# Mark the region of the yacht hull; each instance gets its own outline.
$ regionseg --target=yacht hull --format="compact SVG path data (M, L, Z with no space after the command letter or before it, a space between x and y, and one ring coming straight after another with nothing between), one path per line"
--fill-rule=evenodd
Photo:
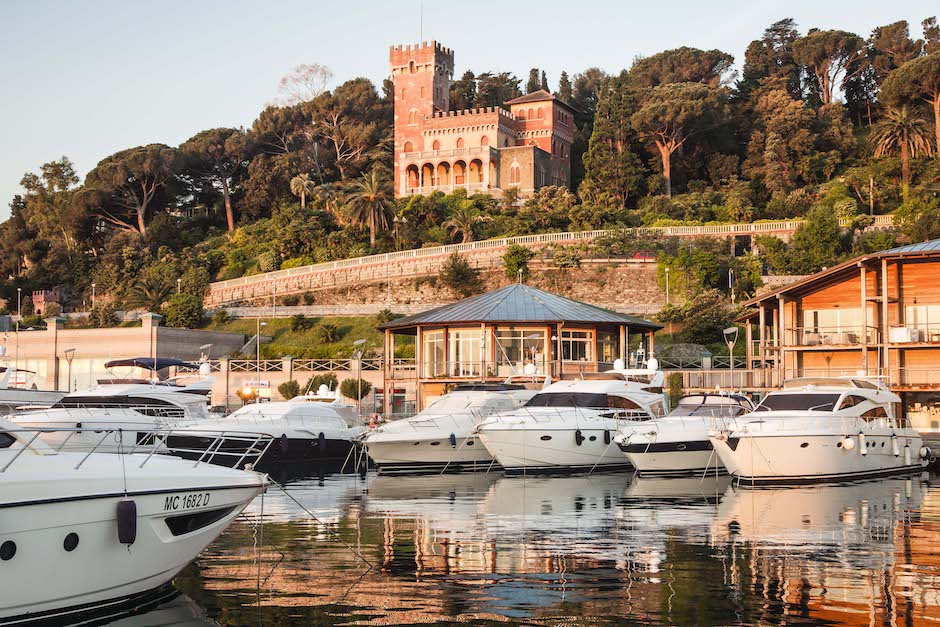
M4 523L0 543L13 542L16 548L13 557L3 562L4 593L0 602L0 624L21 624L39 619L62 624L96 610L111 611L120 606L146 603L148 596L160 590L219 535L223 530L264 487L260 480L256 485L218 486L165 490L131 491L126 494L81 495L42 501L20 501L0 504ZM131 499L136 505L136 538L133 544L125 545L119 541L117 516L118 502ZM66 537L77 536L78 544L69 552ZM36 521L44 521L40 529Z
M480 431L480 437L487 449L507 473L559 472L598 469L607 470L632 467L628 460L611 439L616 433L617 425L613 424L608 428L554 429L530 428L488 428Z
M708 440L693 440L687 441L643 443L635 442L617 444L620 450L641 475L661 476L677 476L718 472L724 474L725 468Z
M851 450L843 446L844 436L833 433L822 435L795 434L791 435L744 435L738 438L735 433L711 436L710 440L727 471L738 481L748 484L793 484L825 482L916 473L926 468L927 462L918 456L923 443L921 436L897 436L897 455L894 454L894 443L890 432L882 434L866 434L866 454L862 454L857 435L850 438L855 444Z
M275 470L282 466L320 465L344 462L348 458L354 442L345 439L323 438L276 437L262 456L256 460L240 457L246 448L244 441L235 441L228 444L223 443L219 450L226 455L213 456L203 453L211 443L214 436L184 435L171 434L167 439L167 447L174 456L192 460L201 460L220 466L233 467L237 462L241 466L250 461L254 470L264 472Z
M369 456L382 472L418 472L476 470L486 470L494 465L494 458L484 446L480 439L474 436L455 436L453 445L448 434L439 434L431 436L422 435L406 438L383 438L369 437L364 441Z

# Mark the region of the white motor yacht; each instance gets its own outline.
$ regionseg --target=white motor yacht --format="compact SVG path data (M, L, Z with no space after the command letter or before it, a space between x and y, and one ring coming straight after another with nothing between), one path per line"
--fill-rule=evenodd
M35 385L30 383L28 377L35 374L31 371L19 370L14 366L0 366L0 417L24 408L33 407L48 407L60 400L66 392L43 390L37 389ZM0 357L2 357L4 347L0 345Z
M471 383L458 385L453 391L437 399L423 411L409 418L392 421L368 432L363 439L368 454L382 472L458 470L467 469L487 469L493 465L494 459L473 432L480 422L494 413L509 411L520 407L534 396L537 391L525 389L523 385L502 383L498 384Z
M768 394L752 413L737 419L736 426L711 433L710 440L722 462L733 477L745 483L796 483L830 481L916 472L926 467L932 454L917 431L900 424L895 412L901 398L878 382L860 378L803 378L786 381L782 390Z
M675 409L665 417L623 429L615 436L614 441L641 475L700 474L707 472L724 472L724 466L715 454L709 438L709 432L724 429L737 416L748 413L754 408L749 399L741 395L723 393L687 394L679 400Z
M138 358L108 362L105 367L129 366L151 369L155 371L174 366L200 371L200 376L195 381L187 383L176 380L112 378L101 380L92 388L67 394L49 408L20 411L10 414L7 419L24 428L52 428L50 432L42 434L41 438L51 445L62 450L88 450L93 447L96 452L127 453L129 441L133 446L154 443L151 433L203 422L208 419L208 397L213 380L208 374L208 364L198 365L171 359ZM123 438L96 438L96 432L101 433L106 431L123 432ZM57 429L79 429L77 432Z
M660 417L665 413L665 403L661 393L663 374L659 371L621 369L583 375L577 380L559 381L540 391L520 409L495 415L483 421L476 430L484 445L506 472L557 472L599 468L604 469L629 466L629 461L612 441L618 430Z
M214 432L221 431L228 435L264 434L275 438L273 444L254 466L259 469L271 469L278 465L320 464L344 461L349 455L355 439L366 430L358 424L355 406L345 403L339 393L321 389L316 396L303 395L284 402L255 403L246 405L225 418L208 420L175 429L167 437L166 445L176 454L191 457L186 451L204 449L214 438ZM216 463L226 463L224 458Z
M50 624L68 624L102 611L112 613L120 606L139 607L155 594L163 594L170 581L226 528L242 509L265 489L268 482L264 475L159 455L114 455L93 453L57 452L30 433L0 418L0 570L3 574L0 598L0 624L16 624L40 620Z

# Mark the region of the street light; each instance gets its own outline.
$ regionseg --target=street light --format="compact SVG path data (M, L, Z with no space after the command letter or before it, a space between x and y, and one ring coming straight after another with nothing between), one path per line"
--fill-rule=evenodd
M181 293L181 278L177 278L176 280L177 284L177 292L178 294Z
M361 361L363 353L362 346L366 343L366 339L359 339L352 343L355 348L354 352L357 362L357 384L358 388L357 395L357 414L361 424L361 391L362 387L361 372Z
M67 362L68 368L67 387L67 391L74 391L72 388L72 362L74 357L75 351L74 347L63 351Z
M734 389L734 358L733 351L735 343L736 343L739 330L737 326L730 327L723 330L724 339L726 344L729 348L729 360L731 385L730 385L732 392Z
M665 268L665 281L666 301L667 306L670 301L670 290L669 277L670 269L667 265Z
M93 310L95 306L96 296L96 283L92 283L91 285L92 291L92 308Z
M17 287L17 320L15 330L16 341L15 360L15 368L18 369L19 335L20 324L22 319L21 308L21 299L22 287Z
M261 372L260 357L261 329L267 326L267 322L263 322L257 317L256 344L256 379L257 377L256 385L260 391L260 376ZM260 401L260 392L256 396L256 403Z

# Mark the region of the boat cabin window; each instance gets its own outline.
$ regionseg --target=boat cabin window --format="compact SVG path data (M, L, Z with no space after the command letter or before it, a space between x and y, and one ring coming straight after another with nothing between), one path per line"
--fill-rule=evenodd
M528 401L525 406L528 407L574 407L601 408L605 409L609 407L608 395L601 393L583 393L567 392L565 393L546 393L538 394Z
M864 397L856 395L848 394L843 399L839 406L839 410L842 410L850 408L870 400Z
M748 412L747 408L742 405L733 402L723 403L688 403L680 402L678 406L671 412L671 416L692 416L715 417L734 417Z
M0 449L10 448L17 440L10 434L4 432L0 432Z
M619 396L609 395L608 398L608 407L620 409L639 410L642 408L638 404L628 399Z
M881 406L877 406L870 409L863 413L861 417L866 420L870 420L885 419L889 417L887 412L885 408Z
M839 394L768 394L754 411L833 411L840 396Z

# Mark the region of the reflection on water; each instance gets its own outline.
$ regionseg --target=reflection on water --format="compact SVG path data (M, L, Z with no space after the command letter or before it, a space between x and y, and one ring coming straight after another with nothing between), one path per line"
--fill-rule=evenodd
M727 478L647 479L621 474L563 477L511 477L477 474L418 477L333 475L289 482L286 494L273 487L175 582L183 595L155 621L127 624L322 625L448 624L457 622L588 625L656 624L709 625L776 623L781 624L917 625L940 620L940 489L928 476L816 487L755 489L732 486Z

